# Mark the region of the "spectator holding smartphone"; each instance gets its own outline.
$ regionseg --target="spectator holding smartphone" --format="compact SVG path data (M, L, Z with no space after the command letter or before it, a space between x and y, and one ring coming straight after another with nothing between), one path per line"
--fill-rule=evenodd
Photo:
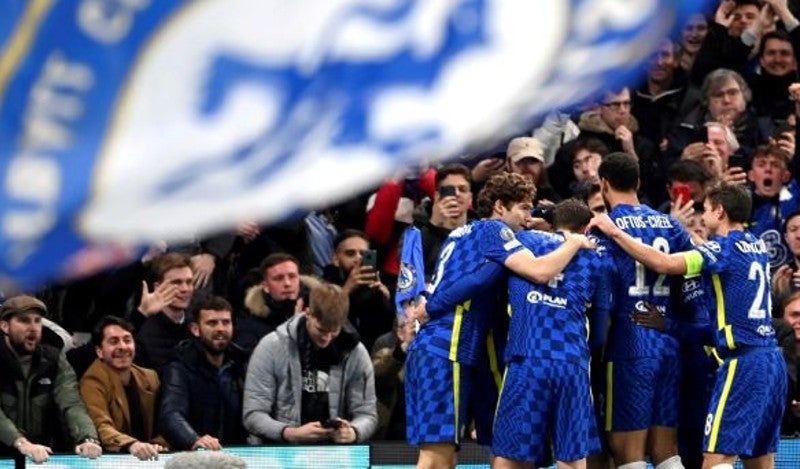
M358 230L350 229L341 232L334 240L334 252L331 262L324 270L323 278L327 281L340 286L349 299L348 318L358 332L361 341L369 350L379 336L392 330L394 313L388 288L382 281L376 268L376 252L370 248L370 244L365 233Z
M264 441L298 443L332 442L343 444L368 441L378 425L373 366L368 353L347 321L349 301L342 288L327 283L311 287L309 312L294 316L260 341L249 363L245 383L243 407L243 424L251 435L250 442L256 444Z

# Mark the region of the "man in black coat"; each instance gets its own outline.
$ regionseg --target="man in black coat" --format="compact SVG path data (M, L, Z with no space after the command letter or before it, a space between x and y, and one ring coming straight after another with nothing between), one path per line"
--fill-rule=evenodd
M242 425L242 399L246 357L244 352L230 341L233 334L232 309L231 304L221 297L212 296L200 301L196 308L190 326L193 337L178 345L178 359L166 366L162 375L162 397L159 419L161 433L175 449L186 450L204 449L219 450L224 445L242 445L246 443L246 433Z

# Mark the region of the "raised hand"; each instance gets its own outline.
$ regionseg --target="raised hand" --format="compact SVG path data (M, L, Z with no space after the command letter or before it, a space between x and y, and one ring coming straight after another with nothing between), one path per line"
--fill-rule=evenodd
M138 310L146 316L150 316L161 311L174 300L177 295L178 291L176 286L168 283L161 283L155 288L153 292L149 291L147 284L144 280L142 283L142 292L141 299Z
M213 255L206 253L198 254L191 257L191 261L193 273L193 278L194 288L199 289L205 287L211 278L215 267L215 259Z

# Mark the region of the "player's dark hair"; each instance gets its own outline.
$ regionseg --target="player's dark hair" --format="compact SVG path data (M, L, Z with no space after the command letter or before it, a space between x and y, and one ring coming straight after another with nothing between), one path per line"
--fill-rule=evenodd
M486 218L491 216L495 202L500 201L506 208L510 208L513 204L528 201L532 202L535 198L536 190L535 185L527 178L519 174L504 172L493 175L489 178L481 190L478 195L476 212L480 218Z
M732 184L724 182L720 182L708 191L706 197L711 204L712 208L722 207L731 223L747 223L750 219L752 204L752 200L748 191L744 186L737 184Z
M569 198L555 205L552 211L553 228L558 229L563 229L575 232L582 232L591 219L593 214L587 205L577 198Z
M637 191L639 183L639 167L638 160L633 156L623 152L613 152L604 157L598 170L599 177L606 180L614 190L624 192Z

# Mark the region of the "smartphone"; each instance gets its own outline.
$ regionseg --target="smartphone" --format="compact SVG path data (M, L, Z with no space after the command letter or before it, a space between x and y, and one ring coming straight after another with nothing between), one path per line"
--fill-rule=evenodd
M681 206L693 198L691 196L691 191L689 186L682 183L676 182L671 185L671 189L672 197L673 201L681 205Z
M788 132L794 132L794 127L789 123L785 120L778 119L774 121L774 125L775 125L772 137L777 140L782 138L783 133Z
M342 422L338 419L329 419L325 421L321 423L321 424L323 428L332 429L337 429L341 427L342 426Z
M438 192L441 199L442 198L450 196L456 196L457 190L456 192L456 187L451 185L443 185L438 188Z
M361 266L369 266L376 270L377 270L377 255L376 250L372 249L369 249L362 251L362 255Z
M694 137L692 142L698 142L707 144L709 143L708 138L708 128L704 126L696 129Z
M553 206L540 206L534 207L531 211L531 217L535 218L539 218L543 219L549 223L552 223L552 210Z
M361 252L361 267L368 267L372 268L373 275L377 281L378 277L378 253L373 249L368 249ZM360 275L368 275L365 273Z
M746 172L750 170L750 160L745 156L739 153L735 153L730 156L729 160L728 167L739 167Z

